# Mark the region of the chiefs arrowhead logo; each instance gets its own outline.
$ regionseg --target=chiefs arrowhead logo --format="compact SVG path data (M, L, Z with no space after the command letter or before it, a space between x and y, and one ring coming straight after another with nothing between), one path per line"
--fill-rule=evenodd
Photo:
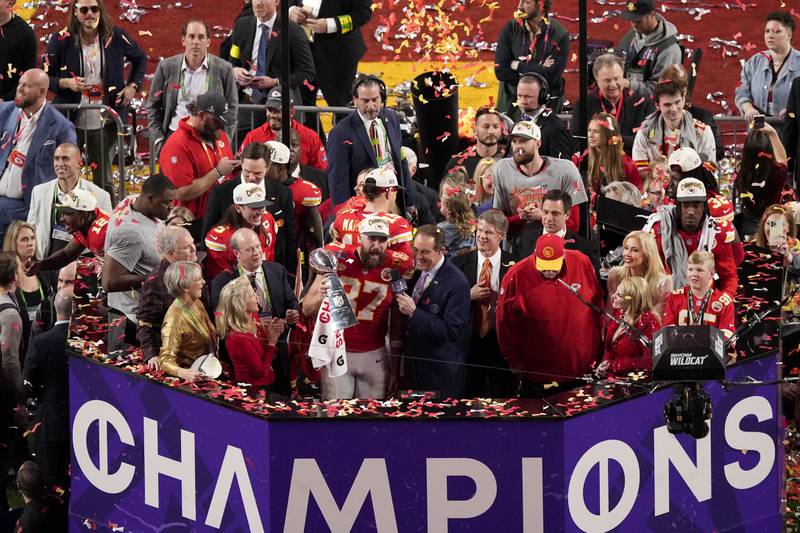
M548 246L543 248L542 253L543 258L548 260L554 257L555 253L554 249L552 247Z

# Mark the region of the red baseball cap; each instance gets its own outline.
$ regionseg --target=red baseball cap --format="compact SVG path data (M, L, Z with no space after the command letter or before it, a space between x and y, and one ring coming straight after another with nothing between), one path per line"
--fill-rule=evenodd
M560 271L563 265L564 257L564 239L554 234L545 233L536 241L535 254L535 263L538 271Z

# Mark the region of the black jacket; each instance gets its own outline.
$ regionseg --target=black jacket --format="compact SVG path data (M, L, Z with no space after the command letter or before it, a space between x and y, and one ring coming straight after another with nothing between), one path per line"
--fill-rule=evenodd
M278 231L275 249L275 260L286 268L290 273L294 274L297 265L296 242L296 233L294 211L294 205L291 190L284 185L265 179L267 198L273 203L266 208L274 217ZM233 189L241 183L240 178L235 178L211 189L203 221L201 242L204 242L205 237L212 228L219 224L226 211L233 203Z
M32 338L29 345L24 370L24 379L31 384L33 397L39 397L38 420L42 424L36 437L48 442L63 442L66 447L69 442L68 415L69 405L68 382L68 358L66 352L68 329L68 323L56 324L52 329Z
M570 159L576 150L576 147L571 134L564 123L553 110L547 108L539 113L539 109L529 115L541 130L541 145L538 153L542 156L565 159ZM522 119L522 114L517 106L509 116L515 123ZM511 149L509 142L509 155Z
M312 48L317 69L336 70L338 65L346 65L356 63L361 59L366 51L366 48L360 28L368 23L372 15L371 0L325 0L321 5L318 19L332 18L336 19L336 33L314 34L314 44ZM296 6L302 6L302 0L293 0L292 4Z
M3 75L0 79L0 100L8 102L14 100L17 86L22 73L36 66L38 51L38 42L31 26L18 15L12 15L11 19L0 28L2 35L0 39L0 62L3 66Z
M795 183L798 183L798 175L800 168L796 162L800 156L800 77L794 79L791 87L787 105L782 134L783 143L789 158L789 166L790 170L794 167L795 175Z
M297 89L306 80L313 80L315 76L314 62L311 53L308 39L302 29L296 24L290 21L288 25L290 49L290 85L292 89ZM255 16L243 16L236 21L231 38L230 57L226 57L234 67L240 67L250 70L257 20ZM265 69L265 75L276 79L280 79L281 63L281 32L284 25L279 15L274 24L267 53L267 65ZM240 102L243 94L240 89Z
M134 82L141 91L147 64L147 55L131 37L122 28L114 26L111 40L104 44L102 75L105 93L103 103L113 108L124 121L127 116L127 109L115 105L119 93L129 84ZM64 36L58 32L51 35L47 50L47 71L50 82L50 89L55 95L54 103L81 103L81 94L68 89L60 89L59 84L60 79L84 75L81 47L76 36ZM124 75L125 62L130 62L131 66L128 76Z
M629 154L631 153L636 132L644 119L656 109L649 96L644 96L626 89L623 93L618 120L623 139L625 152ZM607 112L612 115L616 115L616 107L606 100L601 98L598 89L589 89L587 97L587 126L593 115L602 112ZM576 138L581 153L587 148L586 131L581 129L579 122L580 112L584 104L584 100L579 100L576 105L570 121L570 131Z

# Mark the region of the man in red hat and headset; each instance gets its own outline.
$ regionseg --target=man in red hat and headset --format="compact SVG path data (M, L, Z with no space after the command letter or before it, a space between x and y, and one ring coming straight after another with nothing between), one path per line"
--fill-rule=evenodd
M603 304L602 292L591 261L579 251L565 250L563 239L555 234L544 234L537 241L534 254L511 267L502 282L496 309L497 331L501 354L508 360L511 369L522 379L520 397L542 397L580 384L579 378L591 370L598 357L600 346L600 314L590 306L600 308Z

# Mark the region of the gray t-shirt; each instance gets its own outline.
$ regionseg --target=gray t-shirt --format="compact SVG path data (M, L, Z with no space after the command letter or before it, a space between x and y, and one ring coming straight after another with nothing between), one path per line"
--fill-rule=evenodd
M129 196L115 210L111 218L107 232L105 244L105 255L112 258L130 272L143 276L149 274L161 261L157 248L157 235L163 226L163 221L152 219L134 210L132 206L135 196ZM121 292L113 292L108 294L108 306L123 313L136 324L136 311L138 306L139 296L138 291L130 290Z
M517 207L524 207L535 201L541 207L543 198L549 190L558 189L568 193L571 197L574 206L588 201L585 187L579 171L571 161L554 158L544 157L544 164L539 173L529 177L521 173L512 158L502 159L493 166L494 190L493 207L500 210L507 216L517 215Z
M17 403L23 403L25 398L19 354L19 345L22 334L22 320L15 300L7 293L0 296L0 304L11 304L15 307L3 310L0 314L0 360L3 378L2 389L12 394Z

